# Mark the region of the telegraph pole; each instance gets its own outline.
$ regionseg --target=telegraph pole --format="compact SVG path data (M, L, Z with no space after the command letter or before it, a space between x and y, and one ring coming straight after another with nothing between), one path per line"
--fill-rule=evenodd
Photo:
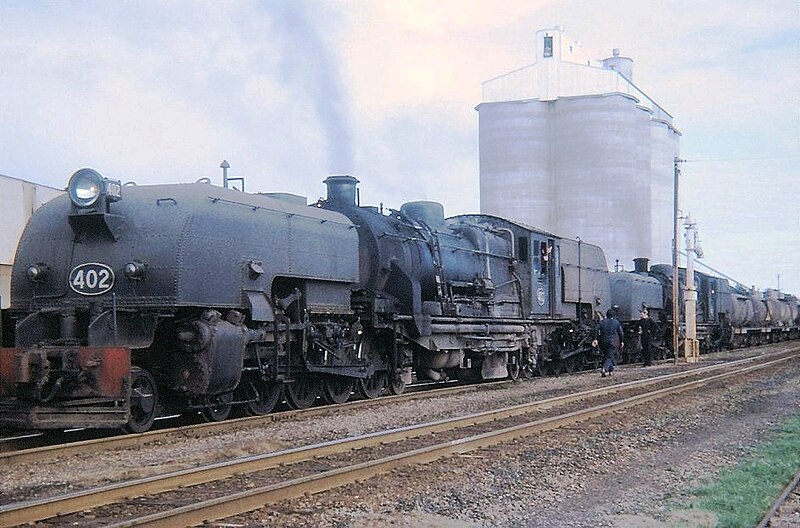
M679 164L686 161L675 156L674 161L673 196L673 229L672 252L673 283L672 286L672 323L674 363L678 364L679 332L679 319L680 317L679 304L678 243L680 230L679 207L679 181L680 173Z

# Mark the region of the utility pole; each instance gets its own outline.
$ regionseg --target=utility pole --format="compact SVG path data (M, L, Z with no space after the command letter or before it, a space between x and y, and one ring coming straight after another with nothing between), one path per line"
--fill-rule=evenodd
M582 239L579 235L576 239L578 243L578 312L579 326L582 325L582 315L583 311L582 306L582 292L581 275L582 271L581 252Z
M678 242L678 238L680 230L679 217L679 185L680 173L679 164L686 161L675 156L674 161L673 196L673 229L672 252L673 283L672 286L672 324L674 363L678 364L679 330L679 320L680 316L679 305Z

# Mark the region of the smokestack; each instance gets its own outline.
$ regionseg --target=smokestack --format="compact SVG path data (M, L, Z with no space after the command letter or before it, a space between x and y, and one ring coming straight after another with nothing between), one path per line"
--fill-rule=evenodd
M358 205L356 198L357 191L356 186L359 182L359 180L349 175L333 175L323 180L327 187L327 202L333 205L346 206L351 206Z
M635 272L642 273L647 273L649 270L649 265L648 267L649 259L647 258L641 257L633 259Z

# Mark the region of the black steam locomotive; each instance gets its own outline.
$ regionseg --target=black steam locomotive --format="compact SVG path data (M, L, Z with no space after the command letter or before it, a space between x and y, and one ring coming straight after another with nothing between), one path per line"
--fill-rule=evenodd
M13 346L0 350L0 426L31 429L86 427L122 427L133 432L146 431L160 414L200 413L208 421L224 420L231 413L266 414L282 401L294 409L307 408L319 397L329 403L343 403L354 393L370 399L387 390L398 395L411 380L484 380L572 370L596 364L598 353L591 345L597 315L617 304L621 320L630 324L643 306L664 322L670 284L656 265L649 271L609 274L602 249L594 245L563 238L488 214L445 217L440 203L416 201L390 211L357 204L356 178L335 175L327 179L328 198L310 206L303 197L285 194L249 194L201 183L174 185L126 186L83 168L72 176L66 194L35 211L19 243L12 275ZM713 338L730 345L744 328L733 312L724 312L728 334ZM780 328L797 333L797 299L792 300L794 317Z

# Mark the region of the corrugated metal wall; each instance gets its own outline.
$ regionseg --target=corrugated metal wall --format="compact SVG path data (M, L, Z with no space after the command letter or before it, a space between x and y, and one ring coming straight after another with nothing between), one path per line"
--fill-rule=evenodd
M8 308L10 301L10 280L11 270L18 241L28 220L35 209L64 191L5 176L0 175L0 307Z

